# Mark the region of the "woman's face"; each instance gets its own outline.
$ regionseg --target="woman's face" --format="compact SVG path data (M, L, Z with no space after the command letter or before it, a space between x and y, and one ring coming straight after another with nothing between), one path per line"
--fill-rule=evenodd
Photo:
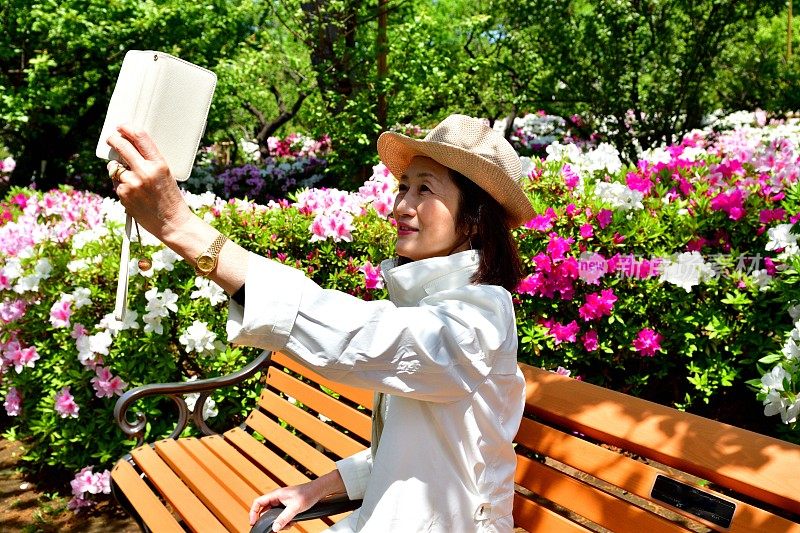
M429 158L418 156L413 159L405 174L400 177L398 191L394 205L394 217L397 223L397 231L396 254L414 261L437 256L443 256L469 249L468 234L456 230L456 217L459 206L459 192L446 167Z

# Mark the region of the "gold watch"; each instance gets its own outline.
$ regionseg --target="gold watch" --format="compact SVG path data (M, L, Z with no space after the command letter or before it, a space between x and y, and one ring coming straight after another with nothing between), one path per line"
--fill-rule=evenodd
M220 233L207 250L199 255L195 260L195 272L197 276L205 277L209 275L215 268L217 264L220 251L227 240L226 236Z

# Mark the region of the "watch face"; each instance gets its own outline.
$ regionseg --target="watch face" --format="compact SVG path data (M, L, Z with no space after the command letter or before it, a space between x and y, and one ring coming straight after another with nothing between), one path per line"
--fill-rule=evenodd
M197 258L197 268L202 271L207 272L212 270L215 262L213 257L204 255Z

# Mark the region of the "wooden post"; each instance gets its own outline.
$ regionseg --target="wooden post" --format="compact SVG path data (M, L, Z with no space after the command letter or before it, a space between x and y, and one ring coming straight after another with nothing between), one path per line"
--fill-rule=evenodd
M377 118L381 131L386 130L388 126L387 122L388 118L388 104L384 87L384 83L388 74L388 64L387 60L388 50L388 38L387 34L388 16L387 5L389 0L378 0L378 26L376 47L377 59L377 79L379 87L378 91L377 110Z

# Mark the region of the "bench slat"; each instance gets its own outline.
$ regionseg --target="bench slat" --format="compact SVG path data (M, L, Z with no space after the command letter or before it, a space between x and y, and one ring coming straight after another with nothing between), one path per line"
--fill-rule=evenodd
M797 447L782 441L630 396L522 364L527 384L527 410L540 418L647 457L795 513L800 513L800 452Z
M332 381L301 365L280 352L275 352L272 357L273 362L303 376L332 390L369 410L372 410L373 392L367 390L346 385Z
M229 493L225 486L221 485L174 440L166 439L155 443L155 449L158 454L170 467L192 490L225 526L231 531L249 531L249 507L245 508L239 501Z
M213 435L199 440L218 457L242 479L250 485L258 496L276 489L281 486L247 459L247 456L232 446L219 435ZM321 520L308 520L296 525L299 531L321 531L330 526ZM255 442L248 434L247 438ZM252 499L247 505L252 505Z
M518 455L515 482L539 495L573 511L599 525L618 533L640 533L644 531L651 533L685 532L689 531L663 518L579 481L538 462Z
M270 443L275 445L319 477L335 468L335 463L321 452L288 431L259 411L254 409L246 420L247 425L265 437Z
M519 493L515 493L514 498L513 510L514 524L517 528L522 528L531 533L537 532L558 533L586 533L588 529L575 522L573 522L533 501L523 497Z
M201 438L201 443L205 446L224 462L227 466L237 472L240 478L250 485L253 490L260 495L279 487L277 483L255 465L247 459L247 457L229 443L221 436L217 435Z
M306 482L310 479L300 472L292 465L287 462L261 443L256 440L249 434L238 427L225 433L225 438L240 451L248 456L250 460L263 469L273 478L285 485L296 485Z
M612 451L600 447L592 443L524 417L515 441L536 452L589 474L638 496L655 502L710 527L719 527L694 515L651 498L650 494L657 475L664 474L688 483L693 483L687 476L675 475ZM760 533L766 530L788 532L793 531L800 533L800 525L794 523L751 505L703 487L696 488L736 504L736 509L729 532L734 533Z
M341 457L348 457L364 449L364 445L345 435L336 428L324 422L315 416L280 397L271 391L264 389L261 395L260 404L262 408L276 416L324 447Z
M147 527L166 533L184 533L184 529L180 525L143 480L128 461L120 460L112 470L112 478L134 507L139 510L140 516Z
M131 456L139 467L167 501L176 511L187 525L194 531L203 531L226 532L225 528L217 519L157 454L150 446L145 445L131 451Z
M261 495L223 461L195 437L178 439L178 443L186 452L192 456L197 465L201 465L204 470L222 486L245 508L249 509L254 499Z
M327 417L361 437L367 440L371 438L371 417L363 411L356 410L346 405L322 391L314 388L308 384L298 380L275 367L271 367L268 372L267 384L294 398L302 398L302 403Z

